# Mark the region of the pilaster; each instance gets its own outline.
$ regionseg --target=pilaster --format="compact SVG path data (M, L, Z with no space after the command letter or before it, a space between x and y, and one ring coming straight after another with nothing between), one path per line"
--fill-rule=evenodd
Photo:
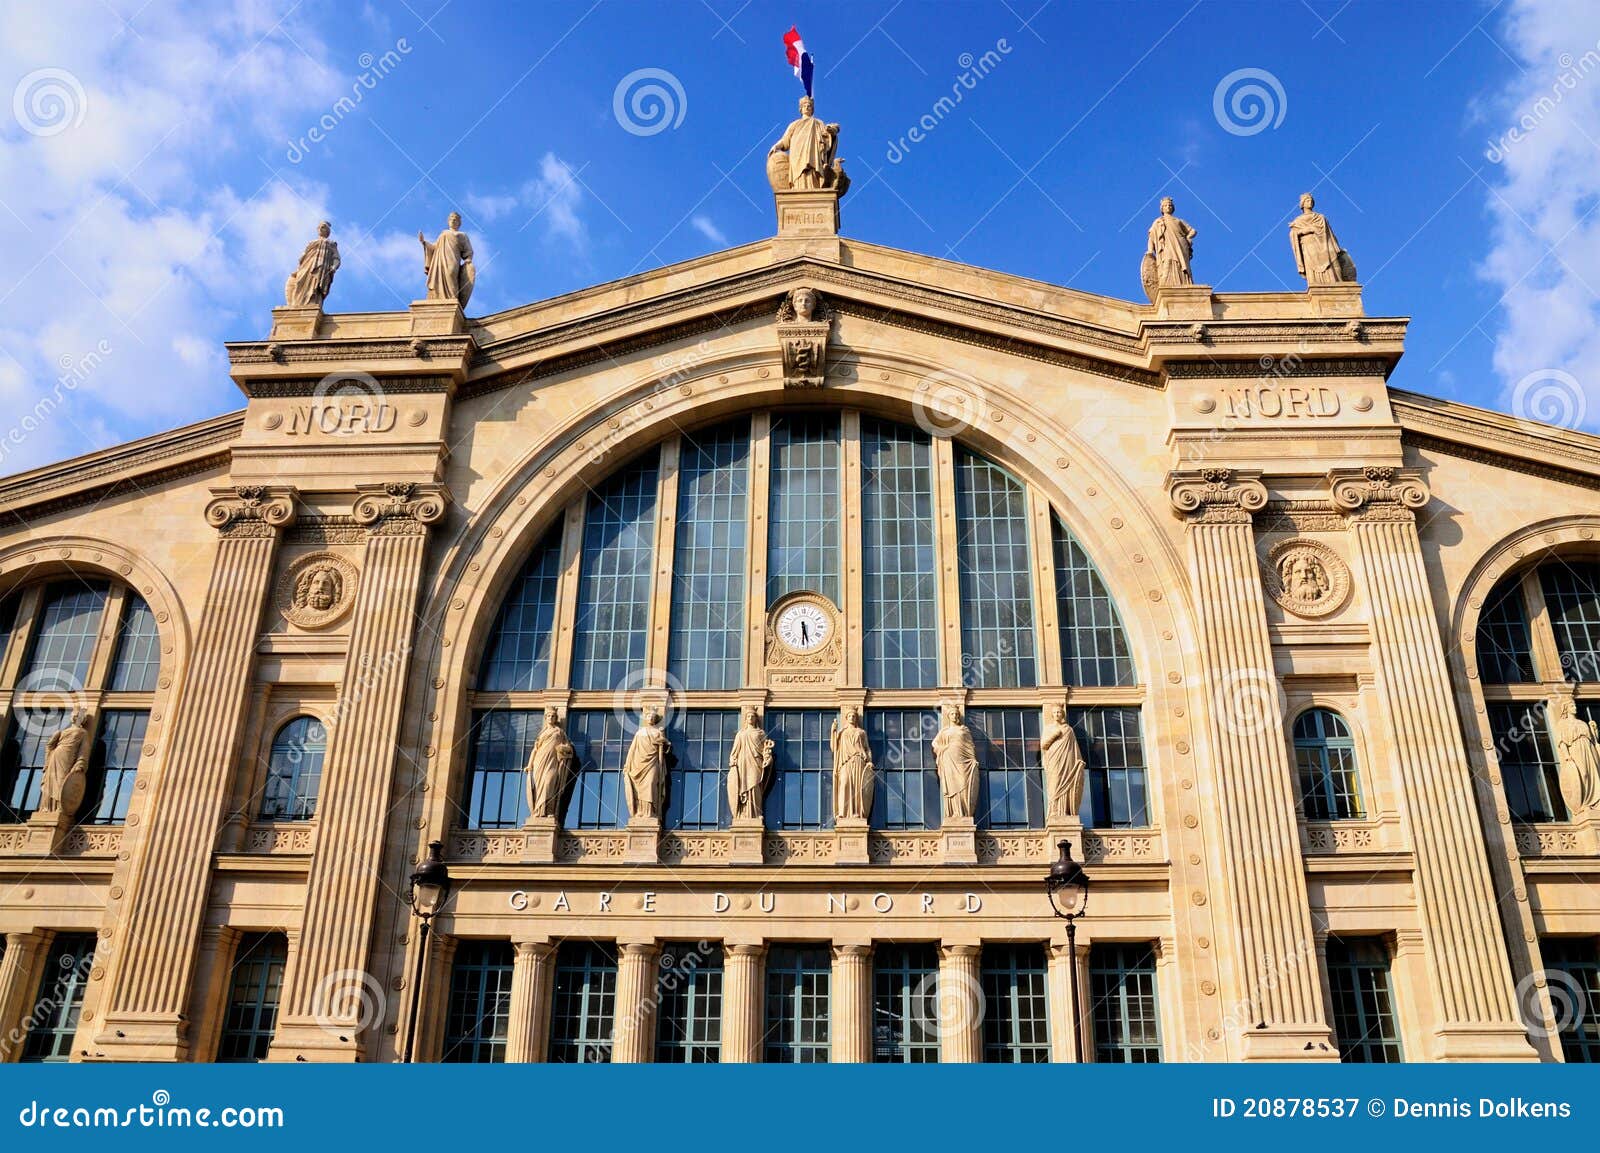
M1257 472L1220 468L1169 474L1167 492L1177 513L1187 520L1189 560L1199 618L1222 847L1222 865L1233 913L1238 985L1236 1001L1249 1005L1253 1026L1243 1033L1244 1060L1297 1060L1331 1052L1330 1040L1316 968L1308 963L1314 952L1310 906L1301 857L1282 696L1274 666L1254 539L1253 514L1266 505L1267 491ZM1202 904L1208 896L1199 889L1174 897Z
M653 1058L657 1007L656 962L660 950L656 941L624 942L619 944L619 963L615 1005L612 1059L614 1063L649 1063Z
M945 1063L979 1063L982 1059L982 1022L985 1008L981 980L980 965L981 947L974 943L941 944L939 956L938 1023L940 1042L940 1062Z
M287 487L240 486L215 490L204 517L220 534L189 667L174 715L166 764L151 776L155 795L146 806L151 818L140 859L129 872L130 891L119 959L112 966L110 989L94 1049L112 1060L184 1060L188 1057L187 1011L210 880L210 862L234 776L256 644L272 582L275 555L281 533L295 519L295 490Z
M849 943L834 945L832 959L831 1021L831 1061L838 1063L865 1063L871 1061L872 987L872 947L868 944Z
M356 521L369 529L349 644L328 743L318 814L319 838L307 884L303 935L298 957L285 973L283 1007L274 1052L311 1060L356 1061L363 1055L364 997L328 995L365 975L380 883L379 869L397 750L406 675L429 527L443 519L449 498L442 486L401 483L361 486L352 510Z
M761 1061L765 944L733 943L725 945L721 1062L726 1063L748 1063Z
M520 941L514 943L514 959L510 998L508 1032L505 1059L507 1063L541 1063L545 1061L548 1047L548 1023L553 986L555 945L542 941Z
M1518 1016L1512 973L1494 897L1483 833L1476 819L1470 763L1460 730L1416 523L1416 511L1426 506L1431 496L1417 472L1387 467L1330 471L1328 481L1334 503L1346 512L1371 620L1377 685L1393 735L1394 765L1403 797L1402 809L1415 851L1415 887L1436 1012L1431 1058L1444 1060L1533 1060L1536 1056Z
M53 935L48 929L6 933L4 957L0 957L0 1063L18 1061L26 1035L25 1020L31 1011L31 1002L40 979L40 967Z

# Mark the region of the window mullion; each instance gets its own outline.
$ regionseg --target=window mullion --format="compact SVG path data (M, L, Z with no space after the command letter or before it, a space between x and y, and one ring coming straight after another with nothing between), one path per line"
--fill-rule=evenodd
M11 637L6 649L3 662L0 666L0 683L8 690L12 689L17 683L25 657L32 647L39 622L43 600L44 584L36 583L23 591L20 599Z
M939 595L938 618L942 625L940 651L941 683L948 686L962 685L962 631L958 562L958 534L956 512L954 441L949 437L936 436L931 439L936 525L936 557Z
M646 649L646 669L653 671L667 669L672 609L681 439L674 437L662 443L658 475L654 548L656 566L653 577L649 616L649 631Z
M861 627L864 606L863 549L861 510L862 479L861 416L859 410L848 410L841 415L842 466L839 471L842 488L840 507L846 511L841 536L842 567L840 615L845 623L845 684L851 686L864 685L864 640Z
M1542 683L1564 685L1561 658L1537 566L1527 570L1521 577L1522 591L1527 612L1531 645L1535 664L1535 672Z
M765 685L765 667L769 528L771 424L770 413L763 411L754 414L752 422L747 507L747 581L748 643L744 644L744 686Z
M548 682L551 689L569 689L572 683L572 670L579 591L587 497L582 493L566 507L557 592L556 633L552 647Z
M98 634L86 677L86 699L94 699L97 705L104 689L109 683L111 675L111 665L119 639L123 614L127 604L126 589L120 585L112 585L105 598Z
M1033 561L1036 647L1042 667L1036 671L1036 683L1043 688L1061 685L1065 682L1059 623L1059 603L1054 560L1054 544L1050 505L1033 485L1026 487L1031 517L1031 557Z

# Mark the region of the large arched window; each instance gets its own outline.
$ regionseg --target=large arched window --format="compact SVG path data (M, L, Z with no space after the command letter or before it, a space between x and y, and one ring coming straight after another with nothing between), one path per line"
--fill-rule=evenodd
M314 717L300 716L289 721L278 730L271 747L260 815L265 820L299 821L312 819L315 815L327 745L327 735L323 723Z
M673 695L666 726L675 754L664 819L670 829L727 827L726 757L749 692L765 695L763 723L776 746L764 816L772 829L822 829L833 824L830 727L844 698L866 701L862 716L878 769L873 828L937 829L941 806L930 742L937 731L939 690L964 689L983 769L980 824L995 828L1041 827L1045 817L1039 741L1046 708L1071 687L1071 717L1089 766L1083 817L1094 826L1137 826L1151 820L1136 672L1118 610L1098 569L1068 526L1069 517L1001 464L962 444L856 410L757 412L677 435L593 480L572 505L557 511L513 579L483 644L458 819L465 828L511 828L527 819L524 768L551 694L560 694L577 768L561 809L566 829L604 829L627 823L621 768L636 719L630 701L641 686L666 683ZM819 630L793 646L781 627L789 607L803 601Z
M1311 708L1296 717L1293 729L1293 742L1305 819L1319 821L1357 819L1364 815L1358 776L1355 743L1348 726L1340 715L1326 708Z
M74 817L80 824L123 824L130 803L160 671L160 642L154 613L134 590L106 581L71 578L28 586L7 596L0 604L0 694L10 700L4 745L0 749L0 822L24 821L39 806L49 739L70 723L75 711L88 713L90 737L85 796Z
M1600 721L1600 563L1557 558L1503 578L1486 599L1476 634L1478 669L1510 815L1518 822L1564 821L1570 818L1572 805L1587 798L1563 796L1557 751L1563 710L1570 701L1580 722Z

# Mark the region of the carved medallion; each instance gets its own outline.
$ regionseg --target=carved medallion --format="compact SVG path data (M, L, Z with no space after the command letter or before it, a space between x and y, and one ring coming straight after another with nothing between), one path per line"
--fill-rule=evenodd
M830 312L821 294L808 287L801 287L791 291L780 307L777 328L782 355L785 385L791 387L821 387L825 380L828 345L832 321Z
M772 607L767 623L766 665L786 683L832 683L843 659L840 614L828 598L812 592L797 592L784 597Z
M353 605L358 577L358 570L348 559L331 552L316 552L295 560L279 582L279 606L283 617L298 628L314 630L330 627L345 616Z
M1265 575L1266 590L1281 607L1301 617L1316 618L1331 614L1344 603L1349 593L1351 582L1348 567L1333 549L1319 542L1302 538L1295 538L1279 542L1270 550Z

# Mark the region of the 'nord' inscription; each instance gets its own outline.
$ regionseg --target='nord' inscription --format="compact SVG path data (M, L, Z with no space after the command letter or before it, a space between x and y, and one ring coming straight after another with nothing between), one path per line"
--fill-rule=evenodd
M1222 393L1225 415L1232 419L1271 418L1328 418L1337 416L1340 411L1340 398L1334 390L1321 386L1307 387L1292 385L1251 385L1224 389Z
M307 435L316 432L332 435L349 435L368 432L384 432L396 427L397 413L394 407L383 401L353 400L319 400L290 409L285 431L291 435Z

